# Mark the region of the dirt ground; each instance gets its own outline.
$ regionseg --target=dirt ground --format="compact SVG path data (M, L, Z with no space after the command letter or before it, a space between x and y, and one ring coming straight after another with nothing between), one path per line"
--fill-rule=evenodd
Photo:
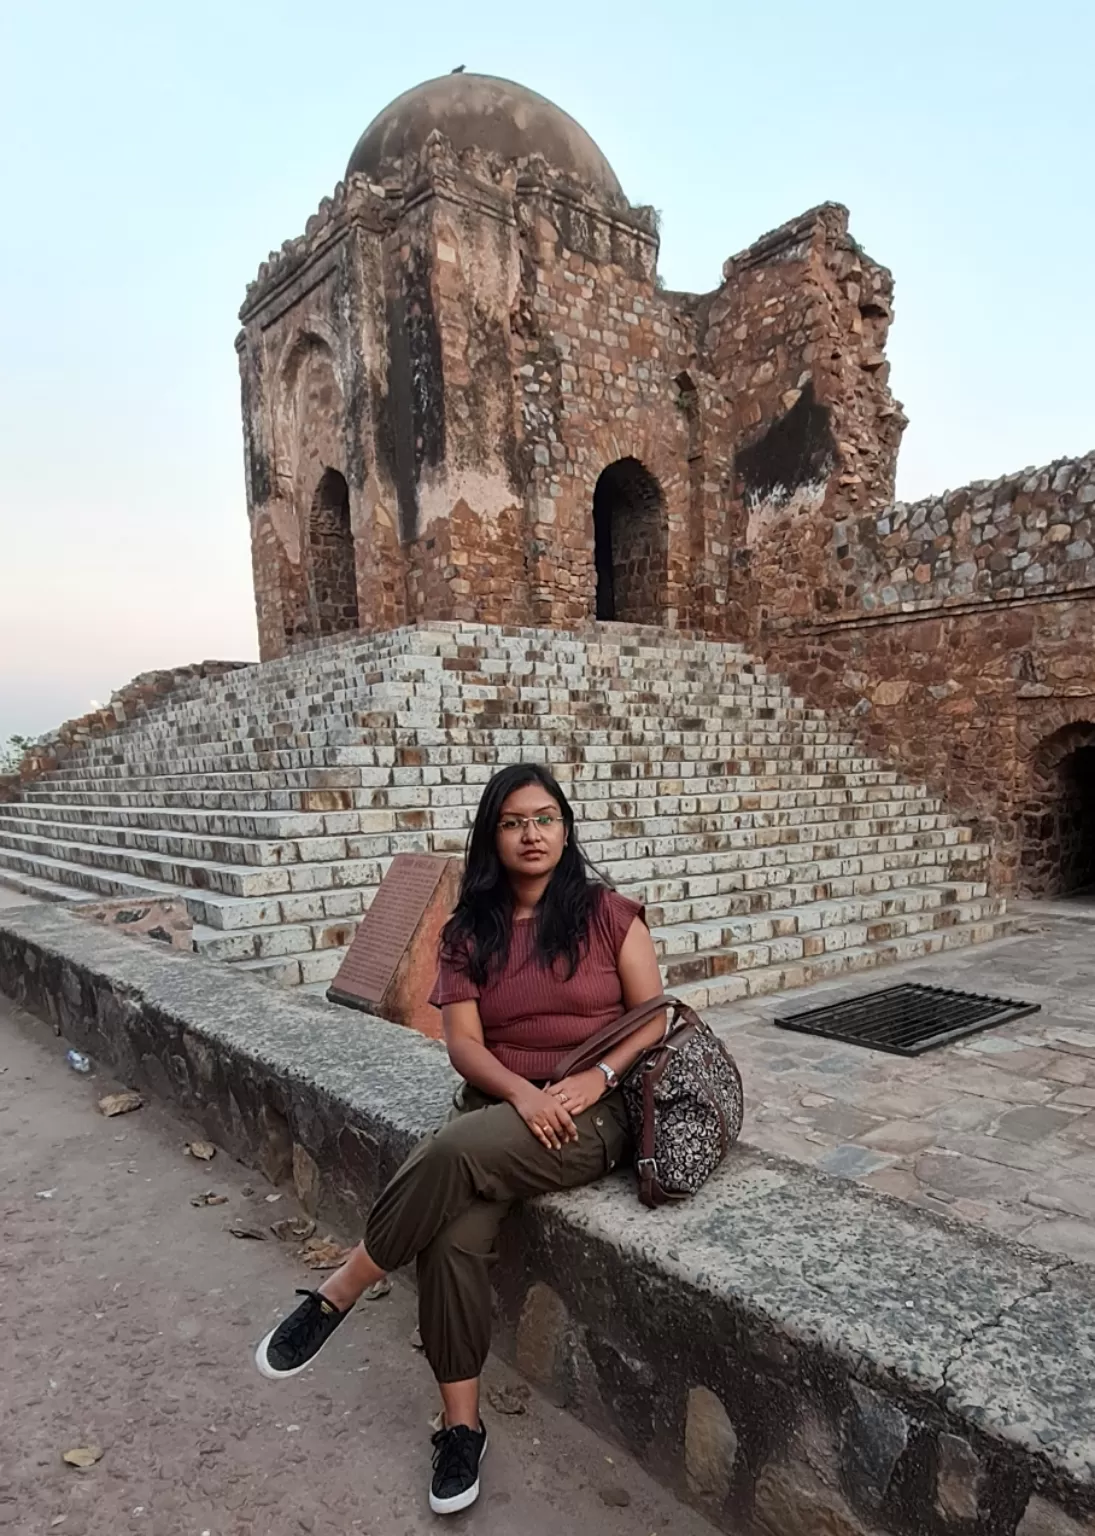
M430 1421L438 1403L425 1363L412 1346L414 1296L398 1283L384 1300L361 1304L311 1371L283 1384L261 1379L250 1362L253 1345L291 1301L294 1288L317 1280L272 1233L263 1241L235 1239L227 1229L235 1219L260 1229L299 1212L292 1201L220 1151L210 1164L193 1160L182 1148L198 1132L155 1103L111 1120L97 1112L98 1097L121 1086L102 1074L77 1075L52 1032L0 1000L0 1334L4 1339L0 1385L0 1528L20 1536L285 1536L412 1536L446 1527L427 1510ZM661 1490L624 1455L533 1394L523 1416L487 1412L491 1438L480 1505L447 1526L488 1536L564 1536L594 1528L600 1536L711 1536L713 1528ZM86 1471L63 1463L65 1450L99 1446L103 1457ZM512 1372L492 1361L487 1382L495 1388L518 1383ZM212 1189L229 1197L226 1204L194 1207L190 1199Z

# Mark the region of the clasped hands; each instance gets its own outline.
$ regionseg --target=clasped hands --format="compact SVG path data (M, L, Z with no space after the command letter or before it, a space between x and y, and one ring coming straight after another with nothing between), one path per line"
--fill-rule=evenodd
M534 1135L549 1149L559 1150L565 1142L577 1141L579 1135L574 1118L602 1098L607 1088L607 1079L598 1067L572 1075L541 1090L530 1083L516 1094L511 1102Z

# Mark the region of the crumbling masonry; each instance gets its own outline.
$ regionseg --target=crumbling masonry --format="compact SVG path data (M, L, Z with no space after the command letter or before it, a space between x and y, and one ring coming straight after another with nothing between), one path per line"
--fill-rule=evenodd
M1005 886L1049 894L1095 878L1088 832L1095 802L1093 637L1095 460L1066 461L907 507L893 504L895 467L905 416L890 392L885 343L892 316L892 277L849 236L847 210L832 204L808 211L727 262L719 289L704 296L663 291L657 277L658 232L652 209L630 206L604 157L576 122L529 90L465 73L429 82L399 98L367 128L332 199L263 267L247 294L239 343L258 620L264 659L325 635L446 619L576 630L595 617L651 624L742 641L776 664L813 703L852 711L871 747L929 781L993 843L995 876Z

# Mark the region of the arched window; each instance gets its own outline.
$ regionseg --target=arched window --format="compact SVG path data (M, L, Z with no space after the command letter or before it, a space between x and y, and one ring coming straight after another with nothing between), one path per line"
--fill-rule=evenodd
M346 480L339 471L327 467L321 478L313 499L308 521L308 539L313 607L317 633L321 635L355 630L359 627L354 542L350 522L349 492Z
M1063 896L1095 888L1095 722L1082 721L1066 726L1046 738L1034 752L1033 795L1021 818L1020 888L1024 894L1034 896Z
M665 502L658 480L634 457L623 457L607 467L597 480L593 501L594 551L596 575L596 618L648 624L663 623L666 600L668 531Z

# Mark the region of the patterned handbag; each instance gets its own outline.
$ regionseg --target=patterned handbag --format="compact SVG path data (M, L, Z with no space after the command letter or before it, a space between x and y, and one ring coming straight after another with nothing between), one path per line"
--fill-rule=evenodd
M619 1045L664 1009L670 1015L662 1042L643 1053L622 1078L621 1088L634 1140L640 1199L651 1208L695 1193L711 1175L740 1134L744 1108L742 1079L732 1056L694 1009L674 998L665 995L634 1009L583 1043L555 1068L552 1082L596 1066L606 1052Z

